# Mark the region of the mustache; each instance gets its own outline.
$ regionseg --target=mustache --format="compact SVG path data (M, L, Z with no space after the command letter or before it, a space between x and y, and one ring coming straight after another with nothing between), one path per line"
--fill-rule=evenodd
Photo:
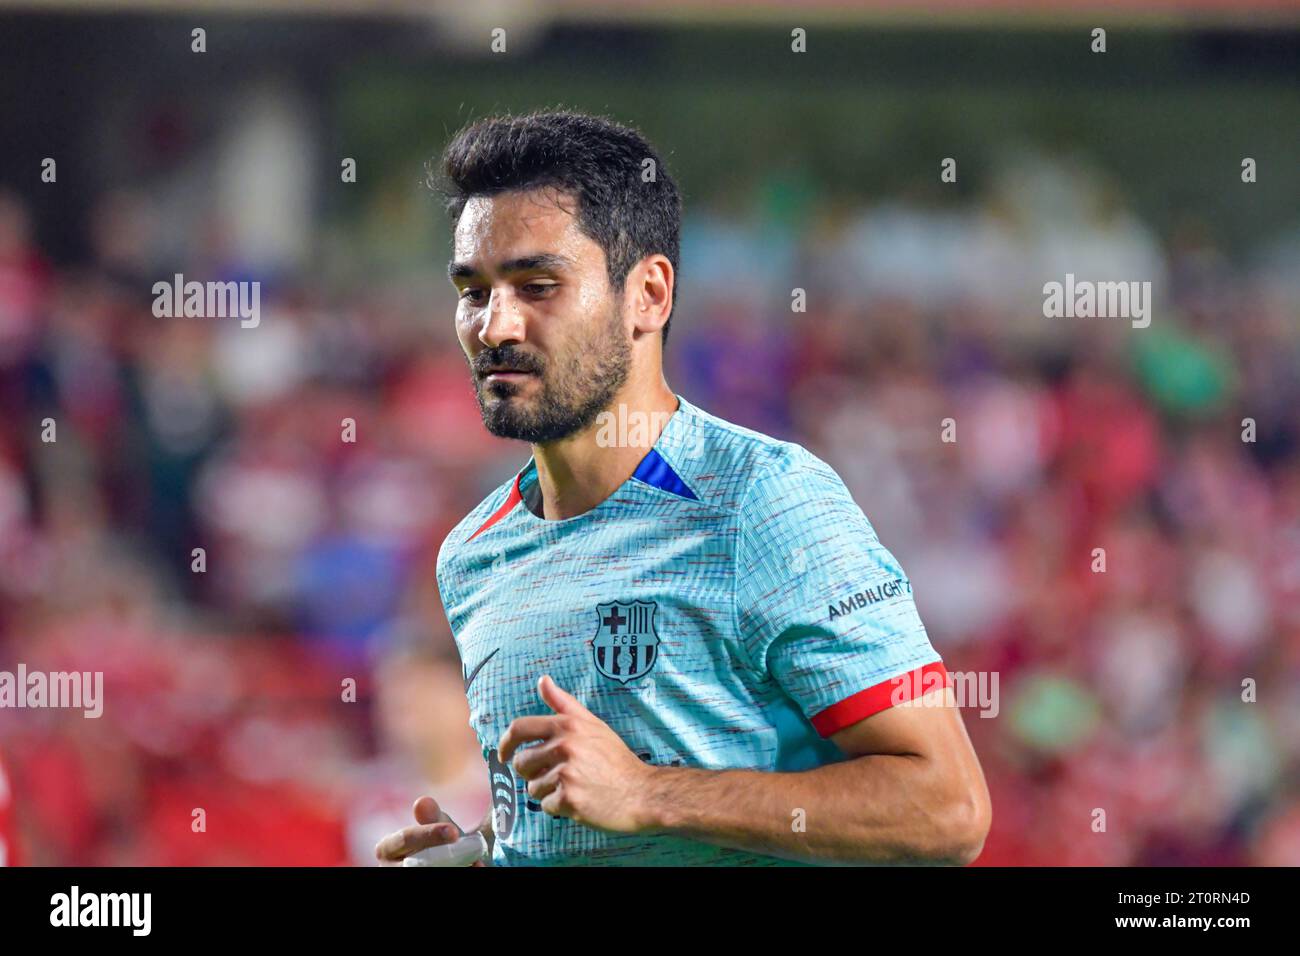
M535 357L512 346L504 346L485 349L471 360L471 366L476 375L480 377L487 374L489 370L503 370L540 374L544 367L543 363Z

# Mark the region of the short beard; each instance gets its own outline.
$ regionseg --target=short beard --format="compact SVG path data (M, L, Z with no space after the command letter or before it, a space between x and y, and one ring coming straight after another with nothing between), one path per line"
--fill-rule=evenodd
M587 347L573 350L558 368L552 363L539 372L540 391L529 407L513 397L521 391L517 385L506 382L483 386L475 376L476 394L485 428L495 436L540 444L561 440L589 427L608 406L627 380L630 363L630 345L624 336L619 316L614 313L601 339ZM508 347L495 352L501 364L514 365ZM487 391L496 399L490 402L484 397ZM534 371L535 362L525 367Z

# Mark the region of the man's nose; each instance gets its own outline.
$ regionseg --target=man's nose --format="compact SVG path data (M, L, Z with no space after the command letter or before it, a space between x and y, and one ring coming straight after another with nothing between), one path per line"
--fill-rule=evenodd
M525 322L516 302L510 301L507 295L497 290L492 291L483 324L478 337L485 346L495 348L503 344L523 342L525 336Z

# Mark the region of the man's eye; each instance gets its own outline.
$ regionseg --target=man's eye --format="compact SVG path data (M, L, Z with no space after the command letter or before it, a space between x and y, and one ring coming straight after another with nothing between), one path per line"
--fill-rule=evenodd
M558 287L556 283L529 283L522 286L526 293L533 295L543 295L553 290Z
M484 290L471 288L463 290L460 294L460 298L467 301L474 302L480 301Z

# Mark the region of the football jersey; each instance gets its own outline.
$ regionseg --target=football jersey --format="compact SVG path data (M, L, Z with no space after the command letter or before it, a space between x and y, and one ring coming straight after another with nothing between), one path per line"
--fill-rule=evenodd
M671 835L623 835L599 831L546 813L527 794L526 782L496 757L496 744L514 718L552 713L538 696L537 681L546 673L612 728L640 758L656 765L707 769L804 770L845 758L828 737L854 723L949 680L914 606L910 583L833 470L804 448L728 423L679 399L680 404L632 476L597 507L563 520L543 520L534 461L495 491L454 528L439 551L436 580L459 651L471 717L491 777L496 865L781 865L787 861Z

